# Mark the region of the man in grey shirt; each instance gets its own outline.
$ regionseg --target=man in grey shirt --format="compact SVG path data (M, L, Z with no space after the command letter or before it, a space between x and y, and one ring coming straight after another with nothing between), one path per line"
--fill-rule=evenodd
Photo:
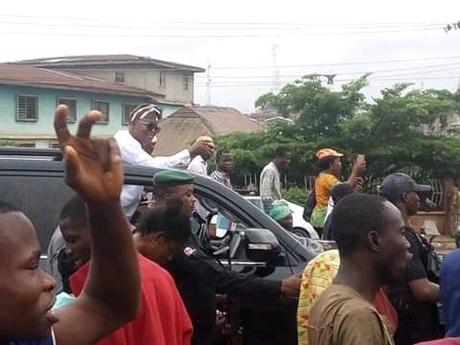
M288 169L291 161L291 152L284 148L278 147L275 152L274 159L268 164L263 169L260 176L260 194L263 204L265 212L269 214L271 210L273 201L281 199L281 179L280 172Z

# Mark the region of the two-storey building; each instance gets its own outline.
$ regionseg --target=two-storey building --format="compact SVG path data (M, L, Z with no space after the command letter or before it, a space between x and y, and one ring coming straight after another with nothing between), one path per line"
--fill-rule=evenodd
M158 104L162 108L164 118L184 106L192 105L194 101L194 74L204 72L203 68L134 55L89 55L87 56L68 56L19 61L18 64L69 72L90 76L116 84L140 88L163 96L158 98Z
M155 102L164 96L144 89L127 86L121 83L113 83L97 78L68 72L64 70L54 70L14 64L0 64L0 146L46 147L54 147L56 143L53 123L55 107L59 104L66 104L70 109L69 128L75 132L78 119L92 109L100 110L105 117L94 128L94 135L111 136L118 130L128 124L130 110L137 105L146 102Z

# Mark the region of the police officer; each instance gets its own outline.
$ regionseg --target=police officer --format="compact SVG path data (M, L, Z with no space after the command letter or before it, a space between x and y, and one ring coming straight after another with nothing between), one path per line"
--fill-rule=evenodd
M216 308L215 295L219 293L243 296L273 296L298 297L300 286L300 279L296 275L280 281L262 279L253 275L244 275L225 269L212 255L195 234L191 235L185 246L183 253L176 255L167 268L173 276L192 320L194 328L194 333L192 341L194 345L204 345L213 344L216 321ZM183 213L191 217L193 212L195 201L193 193L193 175L180 171L163 171L156 174L153 179L154 191L154 196L158 205L164 204L169 198L179 198L183 204Z

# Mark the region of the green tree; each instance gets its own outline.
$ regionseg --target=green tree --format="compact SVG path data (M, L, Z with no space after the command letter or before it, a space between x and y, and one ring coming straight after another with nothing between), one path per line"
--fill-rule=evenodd
M445 124L448 115L459 110L460 98L460 91L453 93L447 90L425 90L411 89L411 84L399 84L381 91L381 95L370 101L366 101L362 92L367 83L367 75L347 84L339 91L333 91L323 86L317 76L307 76L294 83L286 85L278 94L269 93L260 97L255 104L260 107L272 107L285 116L297 116L295 124L278 126L266 132L246 134L234 134L218 139L218 144L235 151L236 168L237 175L248 174L258 175L265 164L272 159L273 152L278 145L287 146L294 154L288 182L302 186L304 176L313 174L314 154L320 147L333 147L349 155L356 153L364 153L368 158L369 165L368 173L377 176L384 176L394 171L403 169L417 171L427 176L439 177L456 175L460 168L460 140L458 136L443 136L427 135L423 133L422 126L438 119Z
M292 84L288 84L282 88L278 95L271 93L260 96L256 102L256 106L261 107L270 107L276 109L281 115L286 116L297 117L296 128L301 130L296 132L304 138L309 140L317 138L336 136L341 135L340 124L344 121L353 117L364 105L364 96L361 92L363 88L367 85L367 80L365 76L344 86L340 92L333 91L323 86L318 76L314 75L306 76Z

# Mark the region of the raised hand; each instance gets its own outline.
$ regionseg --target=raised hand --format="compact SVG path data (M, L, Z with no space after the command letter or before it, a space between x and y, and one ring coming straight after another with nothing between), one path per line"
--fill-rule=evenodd
M356 159L355 164L354 162L354 167L358 173L360 175L364 173L366 169L366 165L367 163L364 155L363 154L359 154Z
M139 306L139 274L136 253L127 221L122 211L119 199L123 181L123 171L120 153L114 139L90 139L91 127L101 116L101 112L91 111L80 121L77 133L74 137L69 131L66 122L68 111L66 106L60 105L56 111L54 125L59 143L65 159L66 173L66 181L85 201L88 207L88 215L91 246L91 262L88 275L83 290L73 304L56 310L56 314L60 321L53 327L57 343L61 345L83 345L95 343L135 317Z
M120 153L116 142L113 138L105 139L90 139L92 125L100 119L102 115L99 111L91 111L80 121L77 133L75 136L70 133L67 126L66 119L68 115L68 110L65 105L61 105L56 109L54 126L59 144L65 158L66 172L66 182L89 203L107 203L118 202L123 184L123 168Z

